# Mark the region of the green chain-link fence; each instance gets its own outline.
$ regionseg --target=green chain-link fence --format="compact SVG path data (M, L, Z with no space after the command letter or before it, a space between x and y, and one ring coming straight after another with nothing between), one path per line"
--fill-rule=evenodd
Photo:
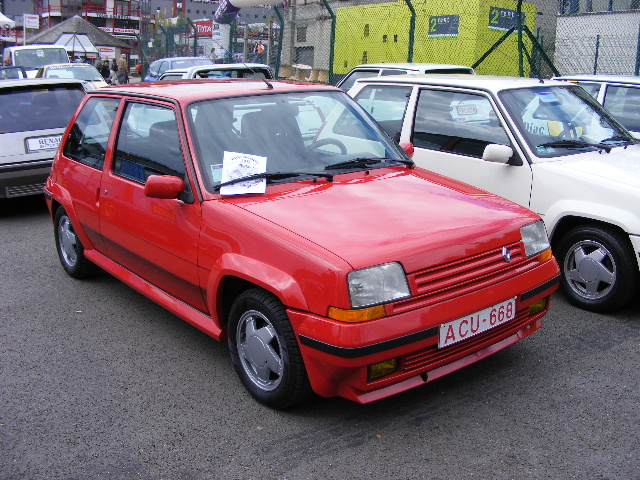
M274 7L267 23L244 25L235 19L225 26L229 31L214 46L224 48L224 55L216 55L217 62L254 61L271 65L281 78L335 83L353 67L362 63L405 62L448 63L472 66L481 74L549 77L556 74L592 73L615 74L638 74L640 61L640 0L540 0L528 2L513 0L404 0L363 4L362 0L294 0L290 5ZM211 38L194 36L194 23L184 18L174 24L158 19L154 28L149 29L149 39L142 38L143 56L147 61L160 57L184 55L213 56ZM263 52L255 51L260 43Z

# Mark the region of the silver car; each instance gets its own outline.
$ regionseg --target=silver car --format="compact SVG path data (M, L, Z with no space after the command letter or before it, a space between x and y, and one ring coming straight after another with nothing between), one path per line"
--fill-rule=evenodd
M575 75L569 76L554 77L557 79L569 81L579 85L594 97L612 113L620 123L633 133L636 138L640 138L640 77L628 75Z
M53 157L61 140L62 135L71 117L85 94L85 82L71 79L23 79L0 81L0 146L0 198L6 198L37 194L42 194L44 184L50 172Z
M432 63L380 63L378 64L365 64L356 66L341 80L335 85L344 91L348 91L358 79L392 75L407 74L426 74L430 73L445 74L475 74L474 68L460 65Z
M198 79L239 78L253 78L274 79L274 74L272 70L268 65L259 63L233 63L231 64L219 64L203 66L197 66L185 68L169 70L165 72L160 76L159 80Z

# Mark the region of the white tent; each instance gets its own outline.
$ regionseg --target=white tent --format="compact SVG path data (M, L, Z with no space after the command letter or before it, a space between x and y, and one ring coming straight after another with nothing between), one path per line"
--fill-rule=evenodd
M96 48L86 34L63 33L55 43L64 46L70 56L83 56L91 58L95 58L98 57L98 52Z
M1 12L0 13L0 28L3 29L7 29L14 28L15 26L15 22L7 17Z

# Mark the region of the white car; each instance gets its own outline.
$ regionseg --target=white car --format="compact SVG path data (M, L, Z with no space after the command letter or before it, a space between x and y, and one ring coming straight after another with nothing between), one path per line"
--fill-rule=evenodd
M428 63L379 63L377 64L363 64L355 67L343 78L335 85L345 91L348 91L358 79L392 75L407 74L413 73L420 74L434 73L443 74L475 74L474 68L467 66L450 64Z
M418 166L468 183L528 207L543 217L562 271L562 285L569 299L582 308L605 312L621 307L639 294L640 284L640 147L632 135L583 89L568 82L476 75L403 75L359 80L349 92L398 142L411 142L415 148L413 158Z
M232 64L218 64L203 66L197 66L186 68L169 70L165 72L160 76L159 80L196 79L239 78L253 78L274 79L272 68L265 64L255 63L234 63Z
M579 85L586 90L612 113L636 138L640 138L640 77L628 75L575 75L571 76L554 77L562 80L566 80Z

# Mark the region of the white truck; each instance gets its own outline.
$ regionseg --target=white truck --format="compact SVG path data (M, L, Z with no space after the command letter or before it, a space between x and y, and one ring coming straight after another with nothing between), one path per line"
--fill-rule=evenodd
M22 66L25 69L29 78L34 78L39 68L46 65L61 63L69 63L69 57L65 48L60 45L26 45L22 46L4 47L3 60L4 65ZM10 63L6 62L9 58Z

